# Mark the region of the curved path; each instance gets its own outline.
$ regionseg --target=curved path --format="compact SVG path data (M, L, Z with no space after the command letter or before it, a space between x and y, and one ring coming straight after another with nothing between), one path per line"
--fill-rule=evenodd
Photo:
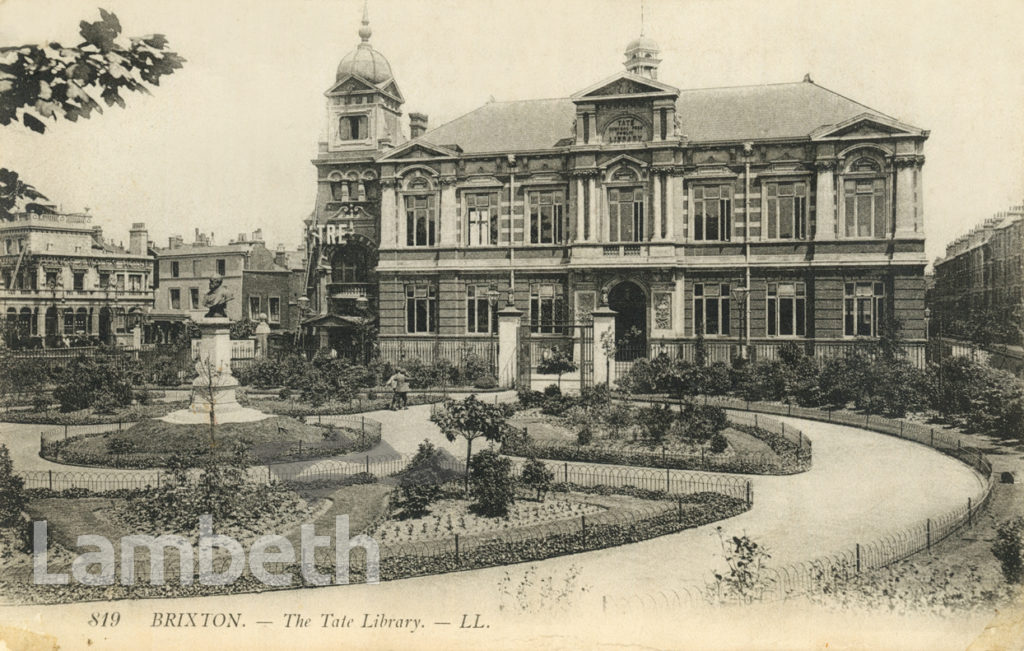
M930 448L889 436L840 425L778 417L811 437L815 448L812 470L787 476L752 476L755 503L751 511L720 523L726 535L745 533L769 549L772 566L788 565L846 549L858 542L867 543L911 524L949 511L982 494L985 487L980 477L967 466ZM502 600L498 586L507 575L515 586L524 575L525 566L492 568L388 582L375 586L343 586L208 598L200 602L179 600L135 603L144 610L244 610L279 621L283 613L372 612L451 619L461 612L497 612ZM600 595L645 595L686 586L702 586L722 564L721 548L713 527L707 526L630 545L534 562L538 577L553 576L556 589L574 572L588 591L575 602L593 616L600 612ZM371 416L383 423L385 439L398 453L412 453L425 437L458 457L465 454L463 442L448 443L429 419L429 406L417 406L401 412L375 412ZM37 458L38 426L1 425L0 440L9 446L17 470L62 467ZM61 605L63 611L89 607Z

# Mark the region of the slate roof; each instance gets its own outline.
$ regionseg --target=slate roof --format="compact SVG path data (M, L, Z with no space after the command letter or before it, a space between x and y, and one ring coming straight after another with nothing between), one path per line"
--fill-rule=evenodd
M682 132L690 142L741 141L767 139L804 138L820 127L838 124L865 113L891 117L811 82L778 84L686 90L680 91L676 108ZM458 145L465 153L511 152L554 148L559 141L573 136L572 125L575 118L575 104L568 98L534 100L492 102L427 132L417 140L440 146Z

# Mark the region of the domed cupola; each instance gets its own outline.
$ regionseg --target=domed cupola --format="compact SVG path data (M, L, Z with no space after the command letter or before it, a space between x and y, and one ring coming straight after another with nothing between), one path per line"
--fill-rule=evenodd
M625 51L626 60L624 64L627 70L631 73L651 79L657 79L657 70L661 60L658 56L660 52L658 45L653 39L645 36L642 30L640 36L628 44Z
M368 13L365 3L362 21L359 33L362 42L342 59L337 68L336 79L340 80L351 73L375 84L379 84L392 78L393 76L390 65L384 55L377 51L370 45L369 40L372 34L372 30L369 25Z

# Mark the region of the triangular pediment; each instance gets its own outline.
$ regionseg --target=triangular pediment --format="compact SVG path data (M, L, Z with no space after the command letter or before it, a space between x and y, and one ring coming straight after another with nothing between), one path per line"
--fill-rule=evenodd
M667 94L678 95L679 90L666 84L630 73L623 72L595 84L573 95L572 99L576 101L638 95L663 95Z
M458 156L458 152L448 148L442 147L420 140L413 140L399 147L389 151L378 160L398 160L432 158L450 158Z
M865 113L838 124L821 127L810 134L811 140L877 138L927 136L927 132L889 117L871 113Z
M404 103L404 97L393 79L381 84L378 88L383 92Z
M641 160L627 154L621 154L598 166L602 169L608 169L614 166L622 164L635 166L636 167L642 169L647 167L647 163Z
M355 74L348 74L340 79L329 89L324 94L328 96L342 95L357 92L377 92L380 90L373 84L367 80Z

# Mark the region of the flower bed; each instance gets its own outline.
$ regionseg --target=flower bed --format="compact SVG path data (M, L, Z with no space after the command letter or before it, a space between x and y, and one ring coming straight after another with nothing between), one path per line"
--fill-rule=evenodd
M300 417L312 415L336 415L361 413L388 409L391 404L391 395L378 395L375 399L357 398L345 402L330 401L318 406L292 399L267 398L250 396L239 396L239 402L247 406L267 413L283 416ZM409 406L438 403L444 401L444 396L437 394L413 394L408 397Z
M42 411L10 411L3 414L2 421L12 423L52 425L79 425L133 423L148 418L158 418L188 406L188 401L173 401L142 405L135 405L117 409L110 413L97 413L91 409L64 412L54 409Z
M507 518L482 517L473 513L467 500L455 499L444 499L431 504L429 514L419 518L393 519L382 522L371 534L379 544L401 542L415 542L448 538L455 534L466 535L494 532L574 518L603 511L603 506L579 500L579 495L567 495L543 502L519 501L510 506Z

